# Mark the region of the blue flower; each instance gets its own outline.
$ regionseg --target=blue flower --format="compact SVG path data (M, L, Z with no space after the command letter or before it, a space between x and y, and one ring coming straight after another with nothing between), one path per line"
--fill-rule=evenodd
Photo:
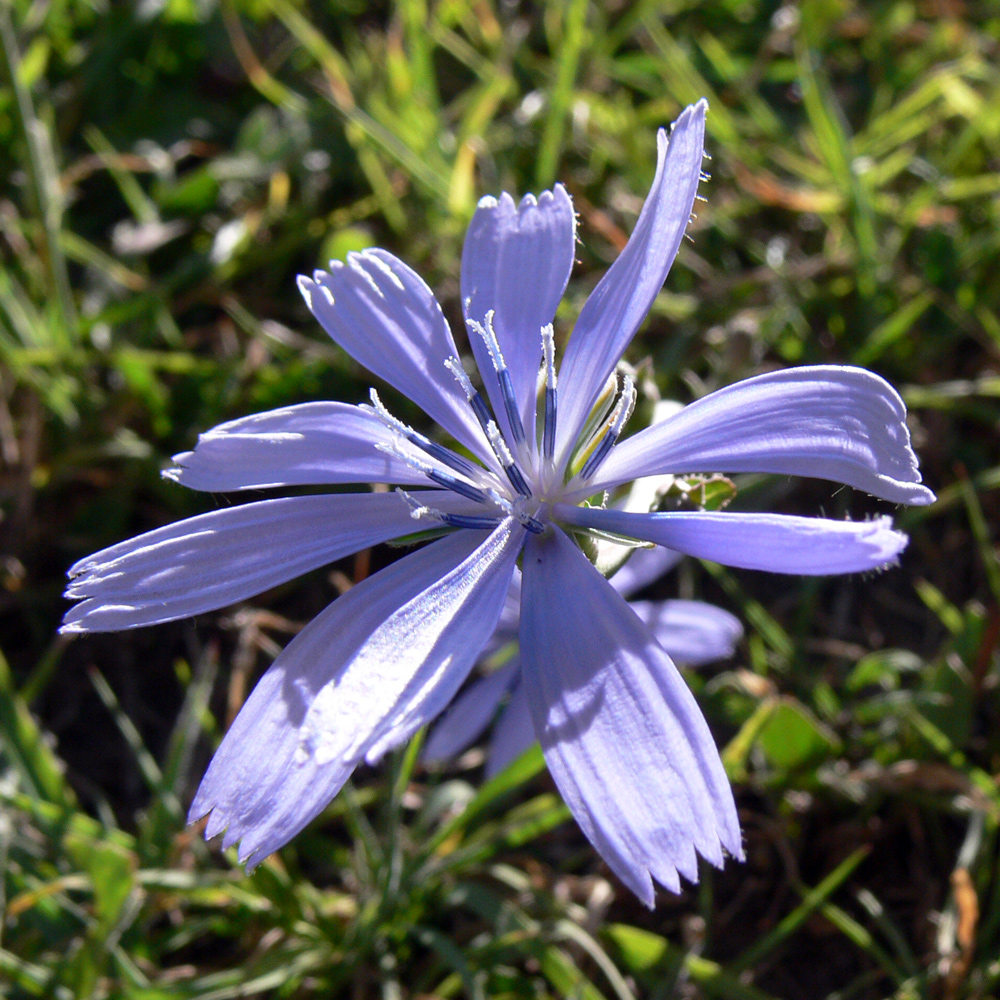
M306 403L226 423L203 435L166 475L196 490L223 491L302 485L378 482L409 488L395 493L310 495L260 501L207 513L114 546L75 564L67 596L81 601L64 620L64 632L117 630L177 619L231 604L362 548L429 528L447 532L346 592L306 627L266 671L226 735L194 799L190 820L210 814L205 835L223 834L250 868L284 844L322 811L360 762L372 763L435 718L456 695L498 624L518 560L523 574L519 634L521 678L534 727L555 782L586 835L618 876L649 906L656 881L677 892L681 876L697 879L697 854L720 867L726 854L743 857L734 799L707 724L672 661L648 628L573 542L574 533L611 532L736 567L800 574L846 573L893 563L907 542L886 517L862 523L764 514L687 511L636 513L586 505L589 499L639 477L670 473L751 472L813 476L848 485L895 503L929 503L934 497L921 483L900 397L879 376L851 367L817 366L767 373L711 394L621 441L635 395L630 378L618 379L615 368L662 286L687 226L701 175L706 103L684 110L668 137L661 129L654 182L628 244L585 303L557 370L552 323L573 264L577 219L562 186L517 204L508 196L482 199L470 225L462 260L462 303L485 396L470 381L435 296L414 272L384 250L367 250L299 282L306 301L329 335L357 361L420 406L463 450L447 447L398 421L372 392L372 404Z

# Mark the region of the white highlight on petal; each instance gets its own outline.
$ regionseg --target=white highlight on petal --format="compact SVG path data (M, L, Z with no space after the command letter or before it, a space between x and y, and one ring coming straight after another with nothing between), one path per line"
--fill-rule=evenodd
M65 595L81 602L66 612L62 632L116 631L183 618L231 605L361 549L413 531L405 506L391 495L366 493L297 497L268 500L217 510L160 528L91 555L70 568L71 581ZM454 510L457 506L447 493L428 491L433 502Z
M174 467L165 471L164 476L192 489L219 492L297 485L383 482L420 485L423 480L413 469L377 450L378 445L393 441L393 434L373 415L354 405L335 402L316 402L290 406L226 422L200 435L195 450L173 456Z
M489 455L476 421L454 383L444 375L444 360L457 354L452 334L434 295L418 275L387 251L372 249L348 255L346 263L332 262L329 272L317 271L312 278L300 277L299 284L310 309L329 335L358 362L408 396L433 419L480 458L489 461Z

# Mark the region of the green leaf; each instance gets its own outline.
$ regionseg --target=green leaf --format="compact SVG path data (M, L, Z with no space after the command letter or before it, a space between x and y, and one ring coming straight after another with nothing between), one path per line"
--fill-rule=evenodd
M763 728L777 708L774 698L767 698L760 703L743 723L740 729L722 752L721 756L727 775L735 782L745 780L747 772L747 762L750 752L757 741Z
M725 1000L770 1000L769 994L745 983L717 963L685 951L665 938L652 932L625 924L614 923L606 926L602 935L615 951L621 966L651 986L659 984L663 974L671 964L680 965L686 976L707 995Z
M439 831L426 846L428 854L441 851L449 841L457 840L465 830L494 806L496 802L528 781L544 769L545 763L540 747L536 744L492 779L485 783L463 812Z
M773 766L786 771L792 771L805 767L818 760L839 752L840 743L836 735L821 723L801 703L789 698L781 700L763 724L758 737L761 748Z
M341 261L346 260L348 253L365 250L373 245L372 233L367 229L360 227L345 227L331 232L325 237L319 255L320 267L328 267L330 261Z
M861 658L843 683L848 692L856 693L868 687L880 687L887 691L899 689L903 672L915 672L923 668L923 661L915 654L907 650L899 649L888 649L874 652Z
M62 763L50 748L27 706L14 689L12 676L6 660L0 652L0 747L19 773L22 780L37 798L65 807L72 806L76 797L64 779Z

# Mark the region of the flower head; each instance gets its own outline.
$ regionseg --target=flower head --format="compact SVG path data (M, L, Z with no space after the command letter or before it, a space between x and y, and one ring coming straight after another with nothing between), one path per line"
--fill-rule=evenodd
M224 834L251 868L291 838L323 809L361 761L374 762L438 715L456 695L500 620L515 568L521 560L520 679L549 769L584 832L625 884L652 906L655 881L677 891L680 877L697 878L696 854L716 865L743 852L734 801L708 726L673 663L650 630L572 541L575 533L612 532L734 566L801 574L843 573L891 564L907 541L885 517L862 523L776 515L686 511L639 513L587 506L587 499L639 477L670 473L759 472L813 476L846 484L896 503L926 503L899 396L878 376L857 368L820 366L763 374L709 395L622 441L635 396L630 379L618 379L615 368L665 279L687 226L701 174L706 103L685 109L669 134L660 130L654 183L627 246L585 303L559 364L551 325L573 263L577 219L563 187L522 200L483 198L469 228L462 259L462 302L484 395L466 373L439 304L419 277L387 251L367 250L299 282L306 301L329 335L361 364L415 402L463 449L449 447L398 421L373 393L370 404L311 403L228 422L201 436L194 451L177 456L169 477L194 489L221 491L280 486L379 482L404 487L398 493L313 495L259 501L198 516L111 547L74 565L67 596L80 600L63 621L65 632L122 630L223 607L362 548L433 526L445 533L340 596L293 640L261 679L221 744L191 806L190 820L210 814L205 835Z

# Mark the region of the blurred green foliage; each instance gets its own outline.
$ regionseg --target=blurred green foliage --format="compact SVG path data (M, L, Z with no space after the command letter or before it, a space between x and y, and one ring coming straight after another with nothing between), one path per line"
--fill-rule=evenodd
M799 3L663 0L534 5L494 0L305 3L294 0L0 0L0 650L0 995L16 998L465 997L979 998L994 995L1000 975L997 489L1000 485L1000 10L988 0L803 0ZM78 556L205 506L158 475L167 456L222 419L304 399L362 399L367 376L325 339L296 294L293 276L370 244L388 247L421 272L456 320L462 232L481 194L567 184L580 214L579 262L557 324L564 338L588 291L624 243L655 169L655 128L707 95L712 180L676 266L633 350L647 397L690 398L775 364L863 363L889 377L906 397L926 479L941 497L933 507L898 514L913 540L900 568L872 579L778 580L685 563L676 590L727 604L743 616L749 632L735 662L691 676L736 785L749 858L647 913L607 876L554 793L537 750L480 788L473 752L453 774L426 773L411 746L384 772L362 773L306 833L250 876L183 824L184 808L213 742L291 630L367 568L368 555L207 621L72 643L56 638L63 571ZM877 506L844 491L762 477L743 481L734 505L864 516ZM421 416L394 398L394 412L418 422Z

